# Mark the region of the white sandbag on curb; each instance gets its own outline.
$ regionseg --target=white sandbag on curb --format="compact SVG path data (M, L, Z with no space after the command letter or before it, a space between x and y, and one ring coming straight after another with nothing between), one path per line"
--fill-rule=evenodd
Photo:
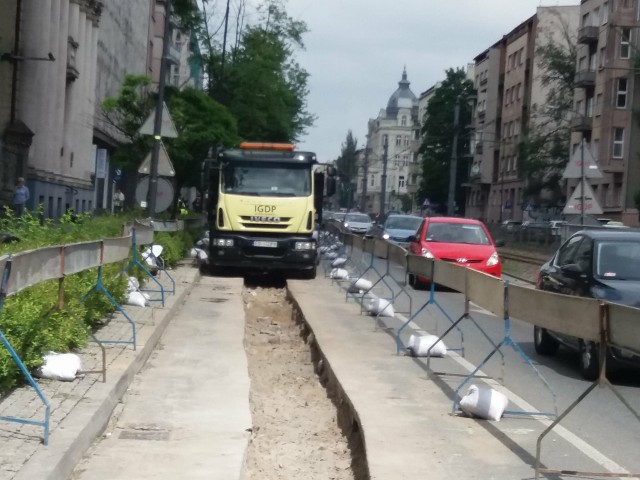
M349 293L355 293L359 292L361 293L368 292L372 288L373 284L372 282L368 280L363 278L358 278L360 279L353 280L349 288Z
M208 259L208 255L204 250L200 250L197 252L197 256L198 260L203 261Z
M335 279L343 279L345 280L349 278L349 272L345 269L337 268L335 268L331 270L330 274L330 278Z
M442 341L438 341L438 337L434 335L425 335L419 336L411 335L409 340L408 347L407 347L412 356L423 357L428 355L434 357L442 357L446 355L447 351L447 347Z
M142 293L138 291L134 291L129 293L125 302L126 305L144 307L147 305L148 301Z
M128 277L128 283L127 292L133 292L138 290L140 286L139 282L136 277Z
M193 248L190 249L189 254L188 253L189 258L197 258L198 253L201 249L193 247Z
M157 258L160 257L164 249L164 246L155 244L148 248L142 253L142 259L146 261L149 266L156 266Z
M508 404L508 400L505 395L490 387L479 387L476 385L471 385L468 390L467 394L460 400L460 407L463 412L471 416L484 419L499 421L503 414Z
M345 265L347 260L347 259L343 257L339 257L334 260L333 261L331 264L332 267L341 267Z
M43 365L34 372L36 377L64 381L73 381L76 377L77 373L81 370L81 361L79 356L75 354L69 353L62 354L54 352L50 352L43 357L44 362Z
M392 304L388 300L380 298L375 299L371 299L365 307L371 314L386 317L394 317L395 313Z

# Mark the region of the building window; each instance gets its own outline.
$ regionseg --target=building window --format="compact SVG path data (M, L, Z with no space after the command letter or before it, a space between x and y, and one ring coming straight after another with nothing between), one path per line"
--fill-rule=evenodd
M409 137L410 136L406 135L404 137L404 146L409 146Z
M372 188L375 184L375 176L373 175L371 175L370 180L370 185Z
M399 176L398 187L400 188L404 188L405 186L405 177L403 176Z
M620 45L619 58L624 59L630 59L630 53L631 45L630 47L631 32L631 28L620 28Z
M402 165L403 167L407 167L408 165L408 154L404 154L403 157L402 161Z
M401 126L406 126L407 124L407 118L406 116L402 116L401 119Z
M624 132L624 128L613 128L613 157L618 159L623 158L623 150Z
M618 78L616 84L617 84L616 101L616 108L621 109L626 108L627 104L627 95L628 79L623 77L624 78Z
M397 135L396 138L395 144L396 146L400 146L401 144L402 137L401 135Z
M601 47L599 53L599 63L598 61L599 68L604 68L606 59L606 47Z
M607 23L608 23L608 2L606 2L602 5L601 14L601 24L604 25Z
M381 139L382 143L382 145L383 147L387 145L387 135L382 135Z

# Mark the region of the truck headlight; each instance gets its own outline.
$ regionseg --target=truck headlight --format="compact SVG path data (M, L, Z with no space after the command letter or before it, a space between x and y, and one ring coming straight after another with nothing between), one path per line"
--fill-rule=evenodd
M386 233L383 233L382 237L384 240L388 240L390 238L389 234L385 232Z
M234 245L234 241L233 239L215 238L213 240L213 245L217 247L233 247Z
M316 242L309 242L301 241L299 242L295 242L294 250L315 250L316 246Z

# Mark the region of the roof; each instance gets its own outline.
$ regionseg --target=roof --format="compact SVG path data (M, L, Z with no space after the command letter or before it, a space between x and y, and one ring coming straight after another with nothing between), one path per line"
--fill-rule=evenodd
M575 234L582 234L592 238L595 240L614 240L618 241L623 240L635 240L640 242L640 230L636 229L622 228L608 228L604 229L595 229L581 230Z
M303 164L317 164L317 159L315 153L310 152L296 151L268 150L251 149L247 150L243 149L230 149L222 151L219 155L220 160L234 161L261 162L281 162Z
M387 118L394 118L397 116L399 109L403 108L410 109L417 108L417 98L409 87L410 83L407 79L406 67L403 71L401 80L398 83L398 87L389 99L386 110L386 114Z
M459 223L472 224L481 225L483 224L480 220L475 219L460 217L426 217L429 222L438 223Z

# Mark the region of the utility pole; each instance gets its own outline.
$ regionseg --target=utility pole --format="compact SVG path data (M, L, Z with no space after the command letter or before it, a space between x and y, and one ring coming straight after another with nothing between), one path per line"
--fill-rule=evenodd
M158 95L155 116L153 135L154 140L150 166L150 178L148 194L148 214L151 218L155 215L157 194L158 172L158 163L161 141L161 132L163 112L164 94L166 79L166 69L167 65L166 58L168 54L168 50L170 38L169 32L171 7L171 0L165 0L165 13L162 54L160 64Z
M580 185L581 191L581 212L580 216L581 220L581 226L584 226L585 216L585 177L584 158L584 154L585 142L584 137L581 140L581 181Z
M385 208L386 182L387 178L388 144L388 136L386 135L384 136L383 155L383 171L381 177L381 184L380 205L380 209L379 218L382 219L384 218Z
M454 122L453 126L454 132L453 139L452 152L450 164L449 181L447 208L447 216L453 216L455 212L455 187L457 172L457 154L458 132L460 108L460 99L458 95L455 102L454 111Z
M361 204L361 208L360 208L362 212L366 212L367 197L368 173L368 161L369 149L366 145L364 155L364 162L363 179L364 177L362 192Z

